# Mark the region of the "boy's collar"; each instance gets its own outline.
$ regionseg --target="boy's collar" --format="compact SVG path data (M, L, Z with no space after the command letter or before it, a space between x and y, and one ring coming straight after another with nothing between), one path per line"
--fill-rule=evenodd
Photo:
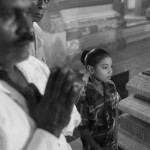
M93 83L91 78L89 77L88 81L86 85L87 85L87 89L94 91L97 91L98 95L100 93L103 97L103 92L104 88L103 87L103 83L101 82L99 82L99 87L98 89L94 83Z

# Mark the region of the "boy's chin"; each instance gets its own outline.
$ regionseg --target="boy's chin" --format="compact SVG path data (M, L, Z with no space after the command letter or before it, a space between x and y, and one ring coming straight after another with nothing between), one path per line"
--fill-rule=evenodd
M106 83L110 81L110 79L107 79L102 82L105 82Z

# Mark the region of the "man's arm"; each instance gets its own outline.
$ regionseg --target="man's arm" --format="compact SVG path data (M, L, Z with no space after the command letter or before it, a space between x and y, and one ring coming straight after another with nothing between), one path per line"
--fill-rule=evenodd
M70 146L65 142L60 139L59 138L61 134L62 130L68 123L70 119L70 116L74 102L74 98L73 85L71 80L69 77L69 71L67 70L63 71L59 68L55 69L57 70L53 70L47 84L46 88L45 93L40 103L39 103L33 108L34 114L34 120L36 124L37 128L35 131L32 127L30 131L29 121L31 120L21 107L20 105L19 105L4 92L1 93L1 97L3 97L0 101L0 130L6 134L0 134L1 141L0 146L2 147L1 150L10 150L9 146L11 147L15 147L15 150L23 150L21 149L28 150L59 150L64 148L60 146L64 144L66 146L64 150L70 150ZM18 139L15 142L14 139ZM7 123L7 127L5 123ZM13 134L10 133L13 132ZM29 100L28 103L29 105Z

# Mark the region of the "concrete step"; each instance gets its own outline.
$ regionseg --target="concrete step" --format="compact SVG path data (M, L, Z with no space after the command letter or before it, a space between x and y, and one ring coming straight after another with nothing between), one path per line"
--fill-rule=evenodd
M120 130L118 134L118 145L125 150L150 150L150 147L144 143L132 136L124 132L123 132Z
M139 23L135 24L129 25L123 30L123 36L126 40L127 45L128 44L142 40L150 38L150 23L146 21L146 22Z
M150 89L150 76L146 75L142 74L144 73L139 73L139 74L130 79L126 86L127 90L131 93L137 94L146 98L149 103L150 101L150 91L149 93Z
M134 97L133 95L130 96L124 99L119 102L119 107L118 105L119 110L120 110L133 116L141 120L150 124L150 103L147 102Z

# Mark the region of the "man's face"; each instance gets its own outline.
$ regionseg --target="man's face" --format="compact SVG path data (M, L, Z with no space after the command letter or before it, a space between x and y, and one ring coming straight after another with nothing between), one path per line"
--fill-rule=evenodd
M31 4L30 0L0 0L0 66L7 66L15 64L27 58L29 54L29 50L30 42L33 41L32 30L32 20L30 10Z
M32 0L33 4L32 5L31 13L32 13L33 22L40 22L40 21L44 15L45 12L47 8L49 1L50 0Z

